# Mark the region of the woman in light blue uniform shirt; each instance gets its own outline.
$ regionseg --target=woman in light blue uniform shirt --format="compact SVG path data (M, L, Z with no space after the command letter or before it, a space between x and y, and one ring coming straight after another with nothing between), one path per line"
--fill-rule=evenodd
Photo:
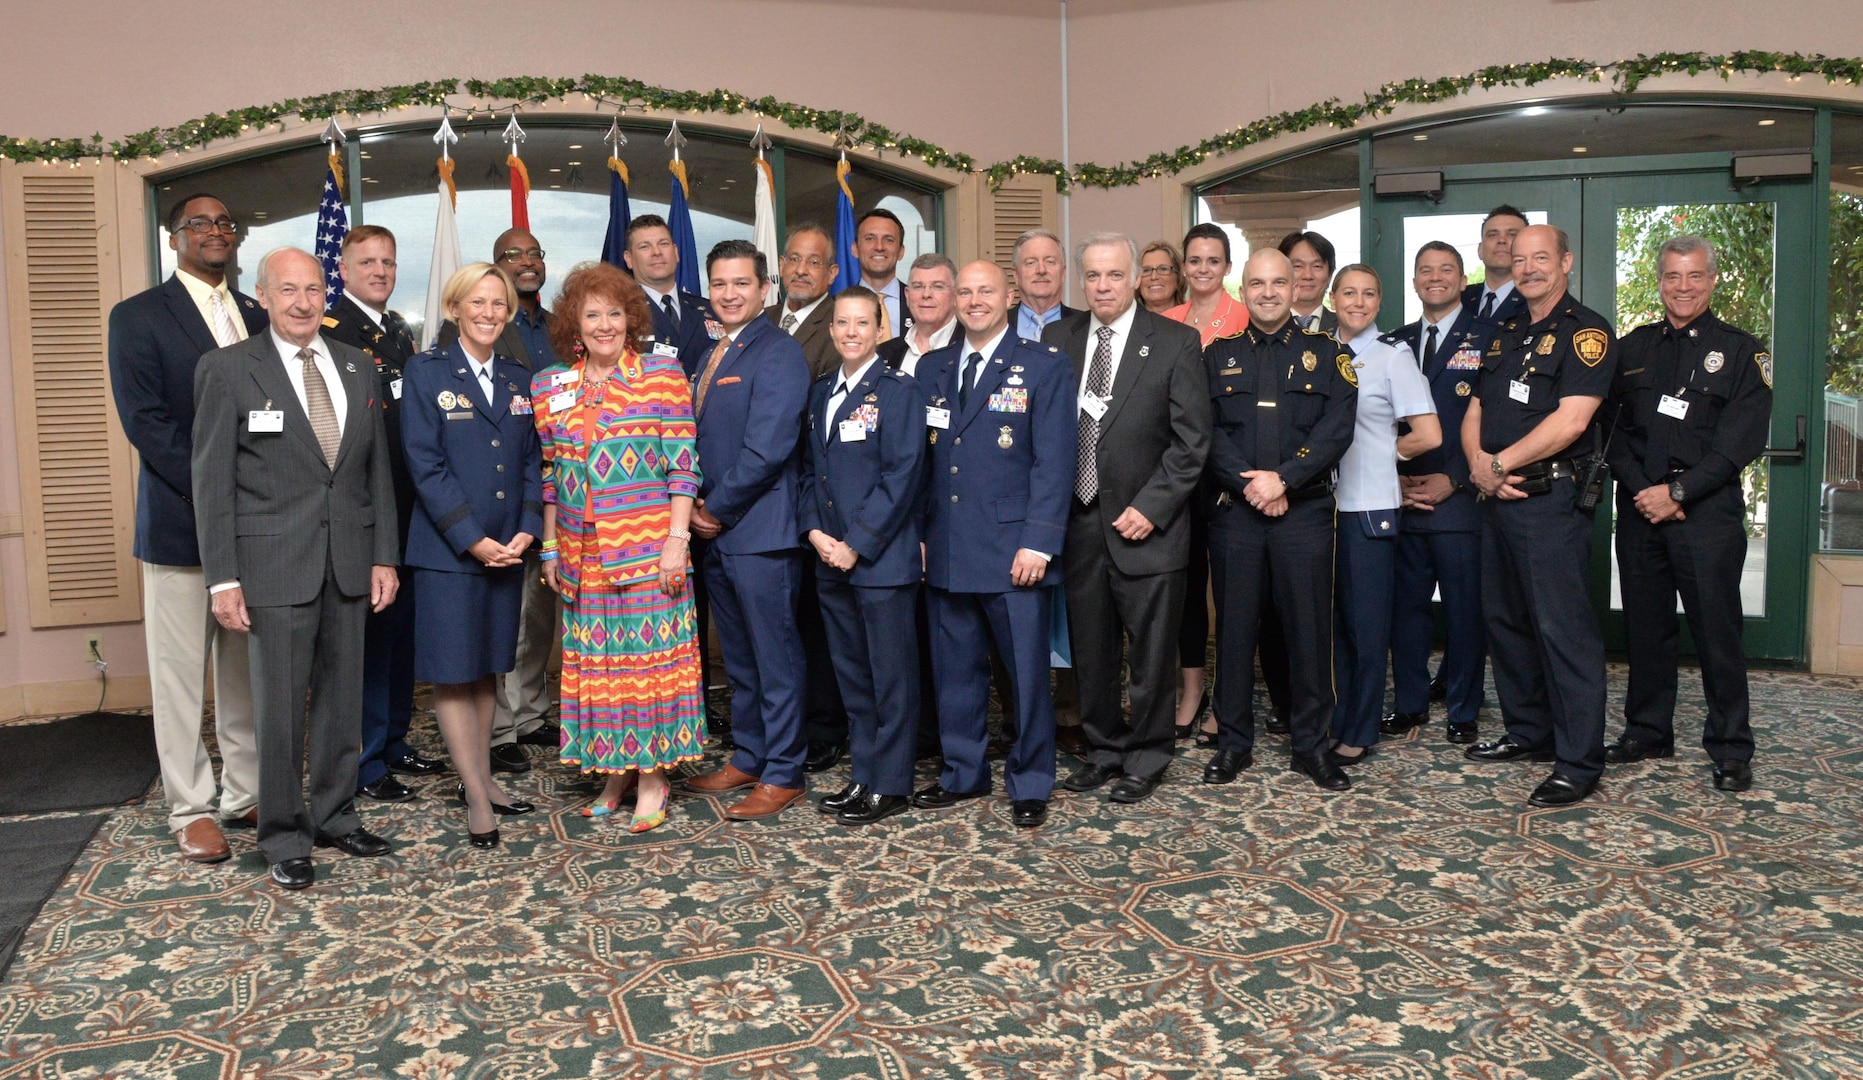
M1369 754L1379 735L1389 654L1396 546L1402 500L1396 463L1441 445L1442 434L1430 388L1410 348L1395 337L1380 338L1376 325L1381 301L1381 282L1371 267L1355 263L1339 270L1332 285L1332 305L1338 317L1337 336L1353 351L1359 381L1354 439L1339 466L1335 585L1334 664L1337 693L1329 754L1340 767L1353 765ZM1409 426L1400 436L1399 420Z

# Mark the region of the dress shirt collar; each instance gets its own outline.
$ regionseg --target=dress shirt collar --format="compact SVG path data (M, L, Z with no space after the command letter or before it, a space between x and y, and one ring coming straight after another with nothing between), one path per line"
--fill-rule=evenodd
M776 319L780 328L783 319L793 314L795 320L793 327L789 332L793 336L798 333L803 325L820 305L827 299L828 293L824 292L822 296L818 297L800 309L791 310L785 302Z
M973 347L968 337L963 341L959 359L960 374L964 364L968 361L969 355L973 352L980 352L987 363L1008 333L1008 327L1006 326L979 348Z
M1494 296L1494 308L1497 312L1515 290L1515 283L1510 279L1498 287L1491 290L1484 285L1483 291L1477 302L1477 313L1485 305L1488 294L1492 292Z
M664 311L664 299L670 297L673 302L675 319L679 316L681 305L676 284L673 289L665 291L658 290L641 280L639 285L647 297L651 307L658 311Z
M351 294L345 293L345 297L356 307L364 313L378 328L385 329L384 322L384 312L377 310Z

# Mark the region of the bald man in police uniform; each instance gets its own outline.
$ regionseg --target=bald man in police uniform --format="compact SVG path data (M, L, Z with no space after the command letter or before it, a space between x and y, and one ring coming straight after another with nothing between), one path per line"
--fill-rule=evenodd
M1605 669L1601 632L1587 594L1593 511L1580 505L1582 459L1604 443L1598 408L1610 392L1617 365L1617 344L1608 322L1567 292L1574 259L1563 229L1533 225L1519 232L1513 247L1516 286L1529 310L1504 322L1486 353L1461 433L1472 482L1483 496L1482 597L1496 687L1506 728L1504 738L1468 747L1466 757L1478 761L1555 761L1554 771L1528 798L1534 806L1563 806L1589 796L1604 768Z

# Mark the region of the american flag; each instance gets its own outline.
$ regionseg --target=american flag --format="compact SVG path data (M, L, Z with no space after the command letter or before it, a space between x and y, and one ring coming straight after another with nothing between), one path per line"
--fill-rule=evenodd
M315 253L322 265L326 282L326 309L333 307L343 295L343 286L339 268L342 243L348 231L346 210L333 162L326 174L318 213L316 246Z

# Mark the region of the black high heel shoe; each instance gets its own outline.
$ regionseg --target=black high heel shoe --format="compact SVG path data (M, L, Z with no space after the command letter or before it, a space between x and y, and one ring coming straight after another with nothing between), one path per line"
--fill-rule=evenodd
M537 808L533 803L519 799L513 799L510 804L491 803L491 807L495 814L502 816L519 816L533 812ZM458 783L456 793L460 802L464 805L466 801L465 787L463 781ZM482 846L491 846L489 843ZM496 843L495 838L491 843Z
M486 849L497 847L500 843L500 835L498 830L495 826L492 830L482 833L468 831L470 845L475 848Z
M1180 741L1192 737L1193 730L1199 726L1212 707L1210 687L1206 686L1202 692L1197 709L1192 721L1188 724L1175 726L1175 738Z

